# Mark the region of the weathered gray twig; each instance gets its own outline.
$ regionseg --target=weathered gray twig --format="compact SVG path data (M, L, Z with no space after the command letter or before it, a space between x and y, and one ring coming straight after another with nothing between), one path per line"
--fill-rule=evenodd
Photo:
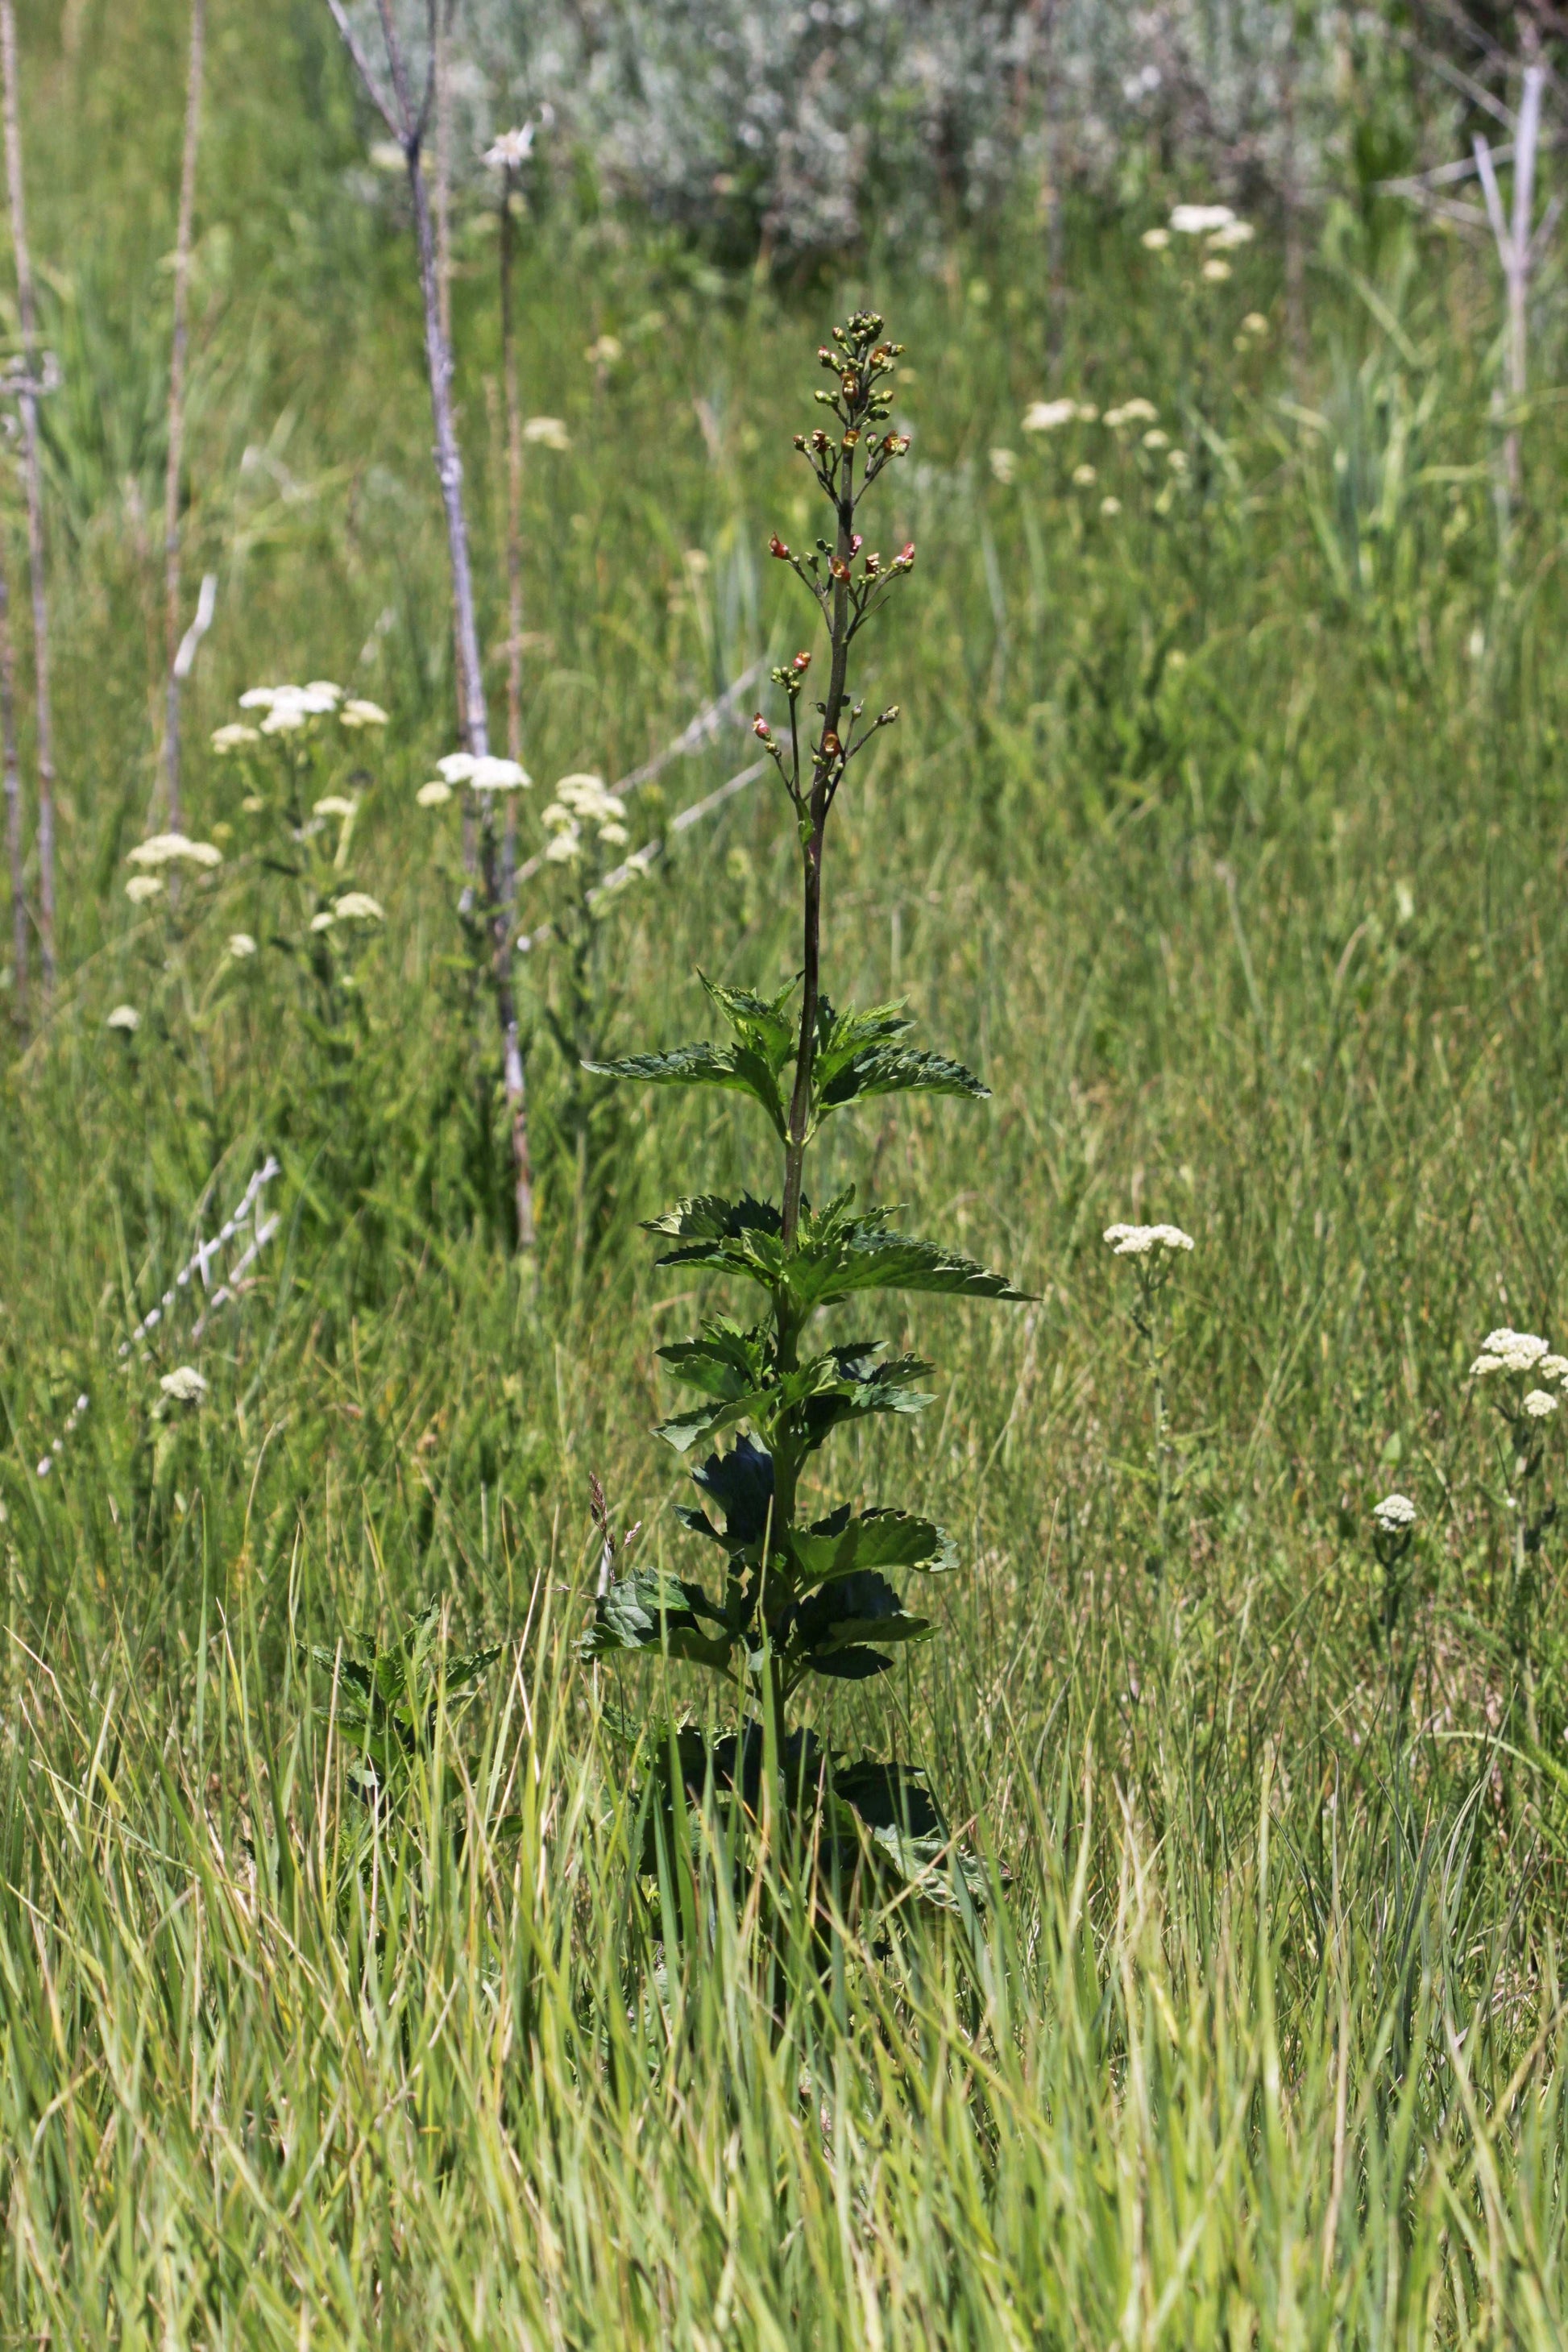
M435 229L420 155L435 95L439 31L438 0L426 0L430 60L423 98L415 105L405 55L393 18L391 0L377 0L392 96L378 83L350 24L342 0L326 0L329 9L370 96L403 150L413 209L423 306L426 366L432 404L437 470L446 519L453 600L459 715L466 750L477 759L489 755L488 713L479 645L461 460L451 394L452 357L443 325ZM491 956L491 982L502 1045L503 1084L510 1122L515 1201L520 1246L532 1216L529 1193L525 1087L510 966L510 912L502 892L500 847L491 803L487 793L480 824L480 863Z
M25 848L21 775L16 730L15 659L10 624L9 578L4 539L0 536L0 757L3 761L9 875L12 906L14 1003L16 1026L26 1032L28 1006L28 946L25 878Z
M15 257L25 374L18 393L27 513L28 562L34 642L35 727L37 750L39 929L42 992L47 1009L56 973L56 908L54 858L54 809L55 774L41 463L38 444L37 401L41 378L37 342L36 297L26 226L24 173L19 125L18 68L14 0L0 0L0 60L7 186Z
M172 829L181 829L180 717L182 673L180 531L180 487L184 445L189 287L205 47L205 0L191 0L187 92L174 261L164 520L166 700L163 766L168 819ZM205 624L187 638L193 656Z

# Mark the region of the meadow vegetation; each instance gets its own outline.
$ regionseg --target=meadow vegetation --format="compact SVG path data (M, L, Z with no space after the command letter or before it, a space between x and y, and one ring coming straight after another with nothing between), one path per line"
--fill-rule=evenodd
M185 11L22 12L32 232L62 386L43 403L55 628L59 983L0 1047L0 2337L59 2347L1557 2345L1568 2325L1568 1998L1558 1975L1568 1829L1568 1635L1557 1516L1567 1215L1561 399L1539 394L1520 421L1522 483L1503 499L1494 274L1388 197L1329 210L1310 274L1310 345L1286 350L1280 255L1201 233L1144 241L1176 205L1213 192L1154 172L1069 223L1065 347L1048 368L1038 226L1027 206L953 235L942 268L872 242L851 265L802 280L720 272L700 251L542 169L516 256L523 405L523 790L514 960L539 1235L520 1251L500 1051L463 850L446 557L414 278L395 184L364 193L371 134L324 9L214 6L193 282L184 575L220 578L186 698L184 826L218 862L132 852L163 827L163 393ZM652 1427L680 1403L658 1350L708 1317L747 1309L704 1267L656 1271L640 1225L686 1193L767 1194L781 1139L728 1092L635 1089L589 1067L710 1033L700 971L773 1001L795 979L801 846L771 770L675 832L673 819L750 765L808 639L770 533L799 549L819 528L794 435L811 426L816 346L863 301L905 346L892 420L911 449L879 487L875 543L919 561L858 655L871 712L896 700L835 809L823 908L835 1003L904 1000L986 1100L875 1099L825 1126L807 1190L854 1186L1027 1296L883 1303L893 1353L932 1359L935 1402L919 1420L871 1416L835 1438L832 1485L803 1465L802 1509L895 1495L953 1548L919 1592L942 1637L798 1696L821 1750L919 1767L955 1834L927 1890L819 1881L773 1839L736 1842L710 1772L679 1800L666 1726L740 1732L741 1691L678 1656L583 1654L605 1567L689 1579L683 1468ZM504 701L506 435L491 201L460 214L452 286L487 678ZM616 794L752 664L759 677L691 748ZM262 733L258 686L331 681L300 725ZM1168 1224L1194 1244L1110 1245L1107 1228ZM4 475L5 549L20 578L20 488ZM1558 351L1549 284L1535 380L1550 387Z

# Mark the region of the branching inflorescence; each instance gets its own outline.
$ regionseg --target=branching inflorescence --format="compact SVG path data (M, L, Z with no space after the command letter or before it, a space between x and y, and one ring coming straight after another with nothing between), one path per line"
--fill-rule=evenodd
M918 1413L928 1364L859 1336L812 1351L806 1333L817 1313L878 1289L1013 1300L1022 1295L972 1260L892 1231L886 1211L857 1209L853 1187L816 1206L804 1190L806 1153L830 1114L874 1097L918 1091L984 1098L986 1087L963 1065L904 1043L911 1021L900 1003L840 1010L822 992L820 961L824 855L828 820L850 768L897 709L869 719L849 683L849 653L861 629L915 562L912 544L889 561L865 549L856 513L867 492L909 442L889 425L890 383L901 347L885 341L881 318L860 312L818 354L835 382L816 397L833 419L796 441L834 514L834 535L799 557L775 537L770 544L813 595L828 635L827 683L813 725L802 723L809 651L773 674L787 700L787 741L758 714L754 730L778 770L795 815L801 857L803 971L773 996L702 980L733 1041L705 1041L595 1066L620 1078L734 1089L760 1107L782 1151L781 1201L689 1197L650 1223L668 1245L659 1264L751 1282L765 1294L766 1319L749 1328L721 1316L660 1352L672 1375L697 1396L659 1432L684 1456L730 1433L730 1450L710 1452L692 1474L703 1502L680 1517L724 1558L723 1596L650 1566L617 1577L598 1592L586 1654L660 1651L735 1677L742 1698L740 1734L713 1741L687 1725L666 1741L663 1820L692 1796L795 1825L774 1851L800 1855L795 1838L808 1830L832 1860L867 1858L879 1874L952 1900L956 1864L942 1820L919 1774L898 1763L833 1759L808 1730L790 1729L785 1710L809 1677L865 1681L889 1671L896 1646L930 1636L930 1620L907 1609L888 1572L949 1569L955 1552L942 1528L900 1509L840 1507L812 1517L800 1491L808 1463L835 1431L874 1415Z

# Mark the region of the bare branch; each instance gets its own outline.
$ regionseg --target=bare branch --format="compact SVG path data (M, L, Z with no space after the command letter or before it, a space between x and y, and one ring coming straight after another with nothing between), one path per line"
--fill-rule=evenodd
M361 80L394 137L403 143L406 134L382 89L348 18L342 0L327 0L327 5Z

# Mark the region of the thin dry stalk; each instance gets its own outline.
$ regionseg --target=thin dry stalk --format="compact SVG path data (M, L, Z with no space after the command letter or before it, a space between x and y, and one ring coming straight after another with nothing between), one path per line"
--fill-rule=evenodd
M182 820L180 720L181 678L178 667L181 637L180 487L184 446L190 266L198 150L205 27L205 0L192 0L186 108L174 278L174 311L168 410L168 441L164 520L166 702L164 749L165 792L170 826L178 831Z
M27 512L29 581L32 610L37 779L38 912L42 993L47 1006L56 974L54 840L55 772L41 467L38 441L37 401L40 375L35 291L26 226L23 165L19 125L18 72L14 0L0 0L0 59L7 185L15 255L25 374L18 396Z
M391 88L384 89L346 15L343 0L326 2L361 79L405 157L415 221L424 316L426 364L432 402L437 470L447 523L462 725L468 751L479 759L489 755L488 716L479 646L461 461L451 394L452 358L442 327L437 259L431 205L421 165L421 152L432 110L439 26L437 0L426 0L431 66L421 100L414 102L405 52L393 20L391 0L377 0ZM480 829L480 868L491 954L492 987L502 1043L503 1083L510 1126L519 1245L532 1222L526 1120L526 1097L511 971L510 919L501 887L500 850L492 808L493 795L486 793Z
M21 776L16 734L15 660L10 625L9 582L4 543L0 540L0 757L3 761L9 874L12 907L14 1015L17 1027L25 1032L27 1024L28 949L25 881L25 851Z
M522 725L521 712L523 609L521 549L522 447L521 403L517 361L513 278L514 199L517 184L516 168L508 163L503 173L500 246L500 312L507 444L507 509L506 547L509 600L507 687L508 754L521 761ZM520 1248L531 1250L536 1239L525 1096L514 1108L514 1156ZM502 898L510 924L514 909L516 863L516 817L514 803L508 799L502 856Z

